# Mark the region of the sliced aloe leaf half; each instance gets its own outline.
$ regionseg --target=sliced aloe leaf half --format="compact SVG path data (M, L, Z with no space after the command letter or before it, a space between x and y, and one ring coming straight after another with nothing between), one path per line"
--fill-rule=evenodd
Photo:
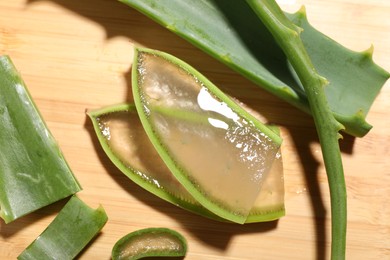
M102 206L100 206L95 210L91 208L76 196L72 196L50 225L43 231L41 235L30 244L17 258L21 260L34 259L74 259L88 244L96 236L106 223L108 218Z
M187 251L187 243L185 239L181 234L174 230L166 228L147 228L132 232L126 235L119 240L117 242L114 246L112 252L112 260L134 260L149 257L178 257L185 256Z
M200 204L215 214L227 220L239 223L244 223L260 191L262 181L270 169L278 153L282 140L277 134L259 121L222 92L202 75L188 64L168 54L154 50L142 48L136 48L132 71L132 87L135 104L142 124L151 142L164 162L176 178Z
M98 139L103 149L112 162L130 179L143 188L157 196L169 202L182 208L205 217L220 221L226 221L206 209L189 194L189 193L172 174L158 154L145 132L135 108L134 104L121 104L119 105L111 106L96 110L88 111L88 114L92 121ZM261 190L245 222L245 223L276 220L284 215L284 189L282 160L280 152L275 159L271 169L263 181Z
M25 84L8 56L0 56L0 216L7 223L36 210L78 192L81 188L68 165L55 140L42 118L29 93Z

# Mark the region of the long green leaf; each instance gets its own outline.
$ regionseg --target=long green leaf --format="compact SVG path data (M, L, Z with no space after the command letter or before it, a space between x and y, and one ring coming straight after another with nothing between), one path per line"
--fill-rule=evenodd
M124 3L138 10L185 39L228 66L241 73L265 89L306 112L310 113L309 105L306 94L295 72L291 67L284 54L264 25L244 1L208 0L187 1L183 0L120 0ZM302 39L305 47L317 71L326 77L330 83L327 87L326 93L329 104L337 119L346 127L345 131L355 136L364 136L372 127L365 121L365 117L374 99L389 76L389 74L372 62L371 49L360 53L350 51L308 25L303 10L293 15L288 15L292 20L303 28Z
M9 57L1 55L0 60L0 216L7 223L47 205L76 193L81 189L64 158L57 144L39 113L24 83Z

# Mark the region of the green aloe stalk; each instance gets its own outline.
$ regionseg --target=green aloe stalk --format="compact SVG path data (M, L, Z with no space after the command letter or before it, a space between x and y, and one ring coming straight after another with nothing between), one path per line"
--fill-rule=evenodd
M187 1L179 0L119 0L124 3L136 9L223 63L240 73L261 87L306 112L311 113L307 95L295 71L291 68L283 51L265 26L244 1L208 0ZM287 14L289 19L304 29L300 37L317 71L328 79L329 83L325 91L330 108L338 121L343 124L347 133L360 137L365 135L371 128L365 118L375 98L390 75L372 62L372 48L360 53L349 50L339 44L315 29L308 23L304 9L294 14Z
M296 72L306 92L317 130L322 150L329 184L331 197L332 227L332 240L331 255L332 259L345 259L347 212L346 190L341 155L338 140L340 137L339 131L345 127L336 120L329 107L325 94L324 88L328 85L328 81L323 77L318 74L306 50L300 37L302 29L292 23L284 14L275 1L271 0L247 0L248 3L259 17L272 34L285 53Z
M102 206L100 206L95 210L91 208L76 196L72 196L66 204L48 227L40 234L38 238L31 243L17 258L21 260L34 259L74 259L82 250L99 232L103 227L107 221L107 216Z
M0 216L7 223L36 210L78 192L81 188L64 158L57 144L39 113L21 77L8 56L0 56L0 63Z

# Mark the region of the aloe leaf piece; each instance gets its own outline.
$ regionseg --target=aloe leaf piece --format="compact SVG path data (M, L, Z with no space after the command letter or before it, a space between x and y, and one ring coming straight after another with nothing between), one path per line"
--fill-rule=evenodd
M132 72L132 87L135 104L143 126L150 140L165 163L179 181L199 203L218 216L237 223L244 223L260 190L262 178L266 176L278 151L282 141L279 136L248 113L192 67L184 62L168 54L150 49L136 48Z
M306 112L311 113L306 94L295 72L289 64L284 53L265 26L257 17L248 5L243 1L207 0L190 1L174 0L119 0L134 8L183 38L210 55L248 78L268 91ZM373 101L388 78L390 74L372 62L372 49L360 53L351 51L319 32L308 23L303 9L292 15L288 14L289 18L304 29L302 36L303 43L317 71L326 77L330 83L327 87L326 94L330 106L336 118L346 127L345 131L355 136L364 136L372 127L364 120Z
M173 204L195 213L211 218L223 220L200 205L175 178L157 153L145 132L137 113L134 104L121 104L87 112L93 124L95 132L103 149L112 162L131 180L141 187L155 195Z
M95 210L91 208L76 196L72 196L59 213L46 229L42 233L38 238L31 243L17 258L21 260L28 259L74 259L100 231L106 223L108 218L102 206L100 206Z
M148 138L141 123L135 108L135 104L121 104L87 112L93 124L95 132L103 149L112 162L131 180L146 190L159 197L184 209L208 218L220 221L226 221L206 209L192 197L182 185L175 178L160 157ZM284 216L285 212L284 205L284 193L283 170L281 153L279 153L266 177L263 182L258 196L245 222L248 223L274 220Z
M185 238L177 231L167 228L146 228L132 232L126 235L116 242L112 251L112 260L134 260L149 257L178 257L185 256L187 251L187 243Z
M47 205L78 192L81 188L71 171L62 154L57 144L39 113L22 79L8 56L0 56L0 63L0 216L7 223Z

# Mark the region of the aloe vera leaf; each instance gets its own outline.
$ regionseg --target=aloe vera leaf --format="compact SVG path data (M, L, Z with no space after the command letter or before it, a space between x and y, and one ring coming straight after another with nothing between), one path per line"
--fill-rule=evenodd
M0 216L7 223L47 205L78 192L81 188L71 171L62 154L57 144L39 113L21 77L8 56L0 56L0 63Z
M318 73L327 79L329 84L324 89L328 103L336 119L346 128L346 132L355 136L360 137L364 136L372 127L364 120L369 110L380 90L389 77L390 74L374 63L372 57L374 48L372 46L366 50L361 52L355 52L340 46L337 42L333 41L310 25L304 7L297 12L293 14L285 13L290 20L297 26L303 29L300 36L307 53Z
M159 197L173 204L195 213L214 219L223 220L200 205L174 177L161 159L146 135L135 108L135 104L122 104L120 105L107 107L102 109L92 111L88 111L88 115L91 119L94 127L95 132L102 147L106 154L115 165L131 180L141 187Z
M331 197L332 227L332 236L331 259L345 259L347 212L346 189L340 149L338 141L341 136L338 132L344 128L334 117L327 101L324 88L329 82L316 71L300 37L302 29L294 24L287 18L274 0L246 0L265 25L270 31L286 54L291 64L294 68L307 94L322 149L325 166L327 174Z
M140 121L134 105L132 104L121 104L87 112L94 126L95 132L104 151L111 160L127 177L146 190L163 199L186 210L200 215L209 218L220 221L226 221L201 206L174 177L157 153L147 136ZM284 200L284 193L283 170L281 154L280 152L272 166L271 170L264 180L259 194L245 222L250 223L275 220L285 215Z
M166 53L148 49L136 48L132 73L132 87L135 104L142 124L150 140L165 163L182 185L188 190L190 194L206 208L221 217L233 222L244 223L247 216L260 189L261 179L265 177L279 149L282 140L278 135L257 120L210 82L202 75L188 64ZM182 113L195 120L184 120L175 118L178 109L182 109ZM208 124L204 124L207 118Z
M100 231L106 223L108 218L102 206L100 206L96 209L91 208L76 196L74 195L69 200L50 224L18 257L18 259L74 259Z
M262 22L258 19L249 6L243 1L207 0L190 1L174 0L119 0L134 8L185 39L208 54L240 73L268 91L306 112L311 113L306 94L296 74L288 63L284 53ZM336 118L346 127L345 132L355 136L364 136L372 127L364 120L373 101L390 75L372 62L372 49L360 53L351 51L314 29L307 21L303 9L293 15L287 16L303 28L302 40L317 71L326 77L330 83L326 90L327 99Z
M177 231L167 228L146 228L132 232L126 235L116 242L112 250L112 260L119 260L124 259L129 260L134 260L147 257L178 257L185 256L187 251L187 243L185 238Z

